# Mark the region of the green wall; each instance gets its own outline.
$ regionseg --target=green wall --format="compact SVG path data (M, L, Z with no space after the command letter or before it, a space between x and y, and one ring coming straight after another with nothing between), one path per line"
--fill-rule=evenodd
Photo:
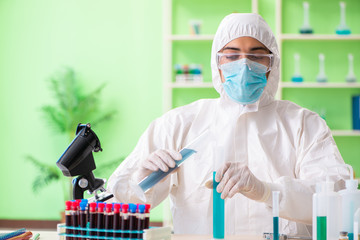
M66 65L75 69L87 93L106 81L107 85L102 94L102 108L107 109L117 109L118 113L110 123L94 129L100 139L104 152L95 154L97 164L129 154L135 145L138 138L152 120L162 114L162 1L135 0L131 1L109 0L102 1L88 0L1 0L0 5L0 120L1 136L0 186L2 190L0 205L0 219L42 219L55 220L59 219L59 212L64 209L60 183L51 184L35 195L31 189L31 183L38 172L24 157L30 154L48 163L54 163L68 145L68 139L53 132L51 127L45 120L41 112L41 106L55 103L48 82L50 76ZM329 42L323 45L315 42L293 42L284 43L284 61L290 63L282 70L286 82L293 72L292 55L296 50L303 53L301 65L305 79L311 81L316 74L316 57L320 47L324 49L328 63L333 65L328 67L330 81L339 81L346 72L347 61L345 52L352 51L355 57L355 65L359 65L360 53L359 42ZM250 0L226 0L222 1L188 0L174 0L174 34L188 34L188 20L192 18L204 19L203 34L213 34L222 17L231 12L251 12ZM284 97L311 109L326 107L328 125L334 128L349 129L351 125L349 104L348 100L350 95L360 93L357 89L331 90L292 90L283 91ZM210 59L211 41L207 42L178 42L174 43L173 62L184 63L195 61L203 64L205 81L211 82ZM284 0L284 32L295 33L301 24L302 0ZM312 14L311 22L318 33L331 33L338 21L336 17L327 22L323 16L314 14L320 11L321 3L335 2L329 7L336 12L338 1L324 1L310 0ZM356 165L356 171L360 173L360 166L358 162L360 137L335 137L345 161ZM214 89L175 89L172 105L179 106L201 98L218 96ZM275 0L259 0L259 11L274 30L275 24ZM350 13L348 23L355 33L360 33L359 16L360 11L358 0L347 0ZM152 220L161 220L161 207L154 210ZM108 178L110 173L107 173L100 177ZM360 78L360 74L355 68L355 72Z
M54 73L61 70L63 66L70 66L74 68L83 84L85 92L90 92L102 83L108 83L102 94L102 108L107 109L117 109L118 113L113 121L94 130L99 136L104 152L95 154L97 164L129 154L141 134L152 120L162 114L162 83L161 76L162 54L162 5L161 0L152 1L144 0L129 1L109 0L102 1L86 0L0 0L0 102L1 116L0 120L1 136L0 186L1 190L0 219L59 219L59 213L64 209L60 182L52 184L35 195L31 189L31 182L38 173L36 168L24 159L29 154L47 163L55 163L69 143L67 138L54 133L42 114L40 109L44 105L54 104L53 96L49 89L48 79ZM108 178L110 176L96 176Z

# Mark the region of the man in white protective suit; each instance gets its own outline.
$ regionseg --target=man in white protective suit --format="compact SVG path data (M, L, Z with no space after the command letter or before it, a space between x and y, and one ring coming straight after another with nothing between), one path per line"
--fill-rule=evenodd
M151 123L141 137L134 150L114 172L108 181L108 191L113 193L116 201L123 202L142 202L137 196L131 182L138 182L151 173L159 169L166 171L182 158L179 151L208 128L212 133L212 139L204 143L206 150L198 152L185 161L182 166L146 192L146 202L155 207L170 195L171 207L175 234L212 234L212 191L204 185L212 176L213 171L216 171L217 190L225 200L225 235L260 234L264 232L272 232L272 190L280 191L280 233L295 235L311 236L312 212L312 197L317 182L325 180L326 174L339 190L343 179L349 178L345 165L326 123L319 115L288 101L274 99L279 81L279 67L280 59L276 40L271 30L262 17L256 14L243 14L235 13L227 16L222 20L213 40L211 56L212 79L214 87L221 96L217 99L203 99L169 111Z

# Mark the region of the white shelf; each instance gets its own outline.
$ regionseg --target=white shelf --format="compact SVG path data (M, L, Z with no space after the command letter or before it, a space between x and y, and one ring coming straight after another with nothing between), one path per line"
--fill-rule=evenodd
M166 37L169 39L167 40L176 41L212 41L214 37L214 35L170 35Z
M360 136L360 130L333 130L331 131L333 136Z
M167 85L172 88L213 88L213 86L212 82L201 82L197 83L197 82L192 83L184 82L185 83L172 82Z
M279 40L360 40L360 34L341 35L331 34L280 34L279 36Z
M284 88L360 88L360 83L318 83L314 82L308 83L304 83L286 82L281 82L281 87Z

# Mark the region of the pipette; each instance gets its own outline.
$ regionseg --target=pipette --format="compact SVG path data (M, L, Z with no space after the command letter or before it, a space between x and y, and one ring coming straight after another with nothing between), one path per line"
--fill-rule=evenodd
M272 198L273 204L272 208L273 212L273 239L275 240L279 240L279 196L280 192L278 191L273 191L272 194Z
M307 2L303 2L304 14L304 20L303 25L300 29L300 33L303 34L312 34L313 32L313 30L309 23L309 3Z
M348 54L349 68L348 74L347 74L346 78L346 82L351 83L353 83L357 81L356 77L354 73L353 64L353 59L354 59L352 54Z
M316 81L322 83L327 82L328 80L326 75L325 74L325 65L324 60L325 62L325 58L324 54L320 53L319 56L319 73L316 78Z
M138 185L140 187L133 186L133 188L140 199L144 201L145 197L144 193L147 191L176 169L180 167L186 159L188 159L191 155L195 153L201 148L204 143L209 141L210 131L206 130L201 134L185 147L180 151L181 156L182 154L182 159L177 161L175 161L175 167L171 168L166 172L160 170L153 172L148 176L141 180Z
M343 35L347 35L351 33L351 32L350 28L346 25L346 15L345 10L346 6L345 2L340 2L340 23L336 30L336 34Z
M300 55L297 53L295 53L294 56L294 69L295 67L294 75L293 75L291 80L293 81L291 82L303 82L303 78L300 73Z

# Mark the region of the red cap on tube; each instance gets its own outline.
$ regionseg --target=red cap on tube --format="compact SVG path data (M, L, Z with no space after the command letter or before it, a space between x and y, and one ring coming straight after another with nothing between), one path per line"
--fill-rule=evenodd
M71 204L71 209L75 211L78 210L79 204L78 202L74 201L72 201Z
M150 211L151 205L149 204L145 204L145 213L149 213Z
M96 206L97 206L96 202L93 202L89 204L90 206L90 212L94 213L95 211L96 213Z
M121 204L117 203L115 204L114 205L114 212L115 214L120 212Z
M66 201L65 204L65 210L71 210L71 208L72 202L70 201Z
M111 203L107 203L106 206L106 213L111 213L112 211L112 204Z
M98 212L104 212L105 204L106 203L101 203L103 202L99 203L98 204Z
M128 211L128 206L129 208L128 204L123 204L122 207L122 211L123 213L127 213Z

